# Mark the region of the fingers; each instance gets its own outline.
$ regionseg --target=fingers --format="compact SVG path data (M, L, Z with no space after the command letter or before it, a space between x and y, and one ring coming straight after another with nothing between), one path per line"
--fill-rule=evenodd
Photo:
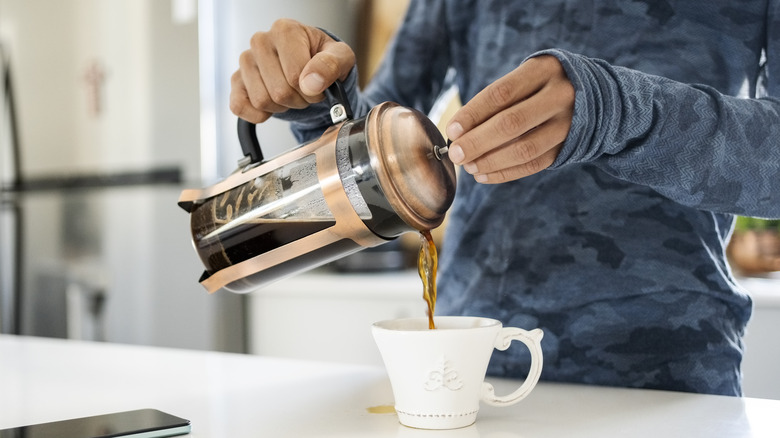
M285 79L283 86L287 86L289 94L294 92L296 98L301 99L297 102L303 106L323 100L319 92L308 93L300 88L301 74L307 63L311 61L312 56L319 48L322 43L322 38L329 37L319 30L303 26L296 22L288 26L302 26L302 32L280 30L283 37L276 41L275 53L269 54L264 58L277 76L281 73ZM276 23L274 28L283 26L288 22L284 20Z
M546 75L541 76L536 72L537 68L533 64L537 63L536 58L532 58L512 72L506 75L489 85L475 96L454 115L447 129L447 135L452 140L458 139L463 133L471 130L480 125L494 115L533 95L544 86Z
M252 103L256 107L276 112L281 112L289 108L304 108L310 104L309 100L317 101L302 93L298 85L301 70L310 59L310 42L304 29L298 22L277 21L268 34L258 32L252 37L250 53L240 59L250 59L246 66L240 64L242 73L247 89L254 93L249 96ZM267 109L261 106L268 105Z
M267 120L273 113L260 110L254 107L250 101L247 91L242 81L240 71L236 71L231 78L231 89L229 101L230 110L237 116L252 123L261 123Z
M337 80L345 80L354 65L356 61L355 54L347 44L330 39L327 35L321 34L327 38L320 42L317 52L311 58L301 73L300 87L301 91L310 96L319 95L331 84Z
M476 182L492 184L510 181L534 174L552 165L561 149L568 128L564 129L565 121L555 120L534 129L522 136L498 148L492 150L476 160L463 165L463 169L474 176ZM544 147L540 145L553 145L550 147Z
M496 148L521 137L548 121L557 118L565 118L560 115L561 111L566 113L565 106L569 97L564 93L559 93L555 88L545 88L514 105L501 110L460 137L452 141L462 148L466 162L477 159ZM545 148L545 143L535 143L538 151L527 151L527 153L518 153L517 158L524 158L531 159L541 154ZM557 123L556 128L561 126Z
M548 167L553 163L569 131L573 112L574 90L556 58L550 57L533 58L487 87L470 101L454 115L447 129L447 134L453 142L448 156L457 164L463 164L466 171L474 175L478 182L496 183L524 177Z
M276 113L303 108L324 98L323 91L338 78L344 79L355 64L354 52L345 44L334 40L322 31L291 20L276 21L268 32L259 32L252 36L249 50L242 53L239 59L239 69L231 78L230 108L233 113L251 122L260 123Z

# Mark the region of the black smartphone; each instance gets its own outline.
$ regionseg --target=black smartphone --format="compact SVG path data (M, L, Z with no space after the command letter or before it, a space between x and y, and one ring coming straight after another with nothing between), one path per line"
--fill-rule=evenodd
M190 421L155 409L142 409L132 411L120 412L39 424L18 427L0 430L0 438L104 438L119 437L152 438L168 437L188 434L191 430Z

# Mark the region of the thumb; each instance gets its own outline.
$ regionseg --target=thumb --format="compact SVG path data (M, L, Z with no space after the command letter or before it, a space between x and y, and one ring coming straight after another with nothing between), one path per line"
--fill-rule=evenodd
M315 96L320 94L334 82L339 79L345 80L355 63L355 55L351 48L345 43L332 40L328 41L323 41L318 50L304 68L300 75L299 86L302 93L309 96Z

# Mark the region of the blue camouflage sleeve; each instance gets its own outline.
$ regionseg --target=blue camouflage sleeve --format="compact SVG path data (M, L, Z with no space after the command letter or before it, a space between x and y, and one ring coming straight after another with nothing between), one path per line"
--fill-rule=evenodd
M713 88L701 85L690 85L612 65L605 62L560 50L550 50L531 55L552 54L561 61L576 90L574 119L566 142L551 170L574 163L591 162L617 178L650 187L681 204L704 210L767 218L780 218L780 9L779 2L772 2L767 23L766 59L763 89L756 98L741 98L724 95Z

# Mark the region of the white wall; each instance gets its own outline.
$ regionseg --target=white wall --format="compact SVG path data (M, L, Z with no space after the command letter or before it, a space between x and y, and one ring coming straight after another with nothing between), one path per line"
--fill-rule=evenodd
M124 171L144 171L157 166L181 165L186 181L200 181L199 90L197 16L173 19L171 0L0 0L0 37L11 58L19 116L23 170L26 177ZM36 305L47 298L39 286L42 278L60 278L62 282L106 290L105 325L106 337L109 341L196 348L226 348L218 338L221 298L208 296L196 281L202 271L190 243L188 215L176 206L180 186L140 186L64 193L53 191L26 193L21 197L24 211L24 321L30 323L44 316ZM90 112L85 74L93 61L99 63L104 72L99 113ZM84 224L86 233L79 249L67 224ZM54 288L53 292L59 302L65 290Z
M48 2L21 0L0 0L0 39L10 59L13 70L16 88L16 95L22 134L22 144L28 145L39 144L58 145L75 143L76 137L75 112L73 108L64 111L56 106L61 102L76 102L78 90L77 61L74 42L75 38L76 10L67 2ZM71 151L61 148L50 147L51 162L72 163ZM33 163L39 162L44 150L24 150L28 160ZM20 69L24 65L40 66L36 68ZM40 13L43 8L47 13Z
M182 165L189 179L197 179L199 170L198 89L198 61L197 22L181 23L171 19L171 1L149 0L0 0L0 40L10 53L19 115L23 168L27 176L81 172L143 170L154 165ZM85 76L90 65L101 65L104 77L100 92L101 113L92 114L88 105L89 86Z

